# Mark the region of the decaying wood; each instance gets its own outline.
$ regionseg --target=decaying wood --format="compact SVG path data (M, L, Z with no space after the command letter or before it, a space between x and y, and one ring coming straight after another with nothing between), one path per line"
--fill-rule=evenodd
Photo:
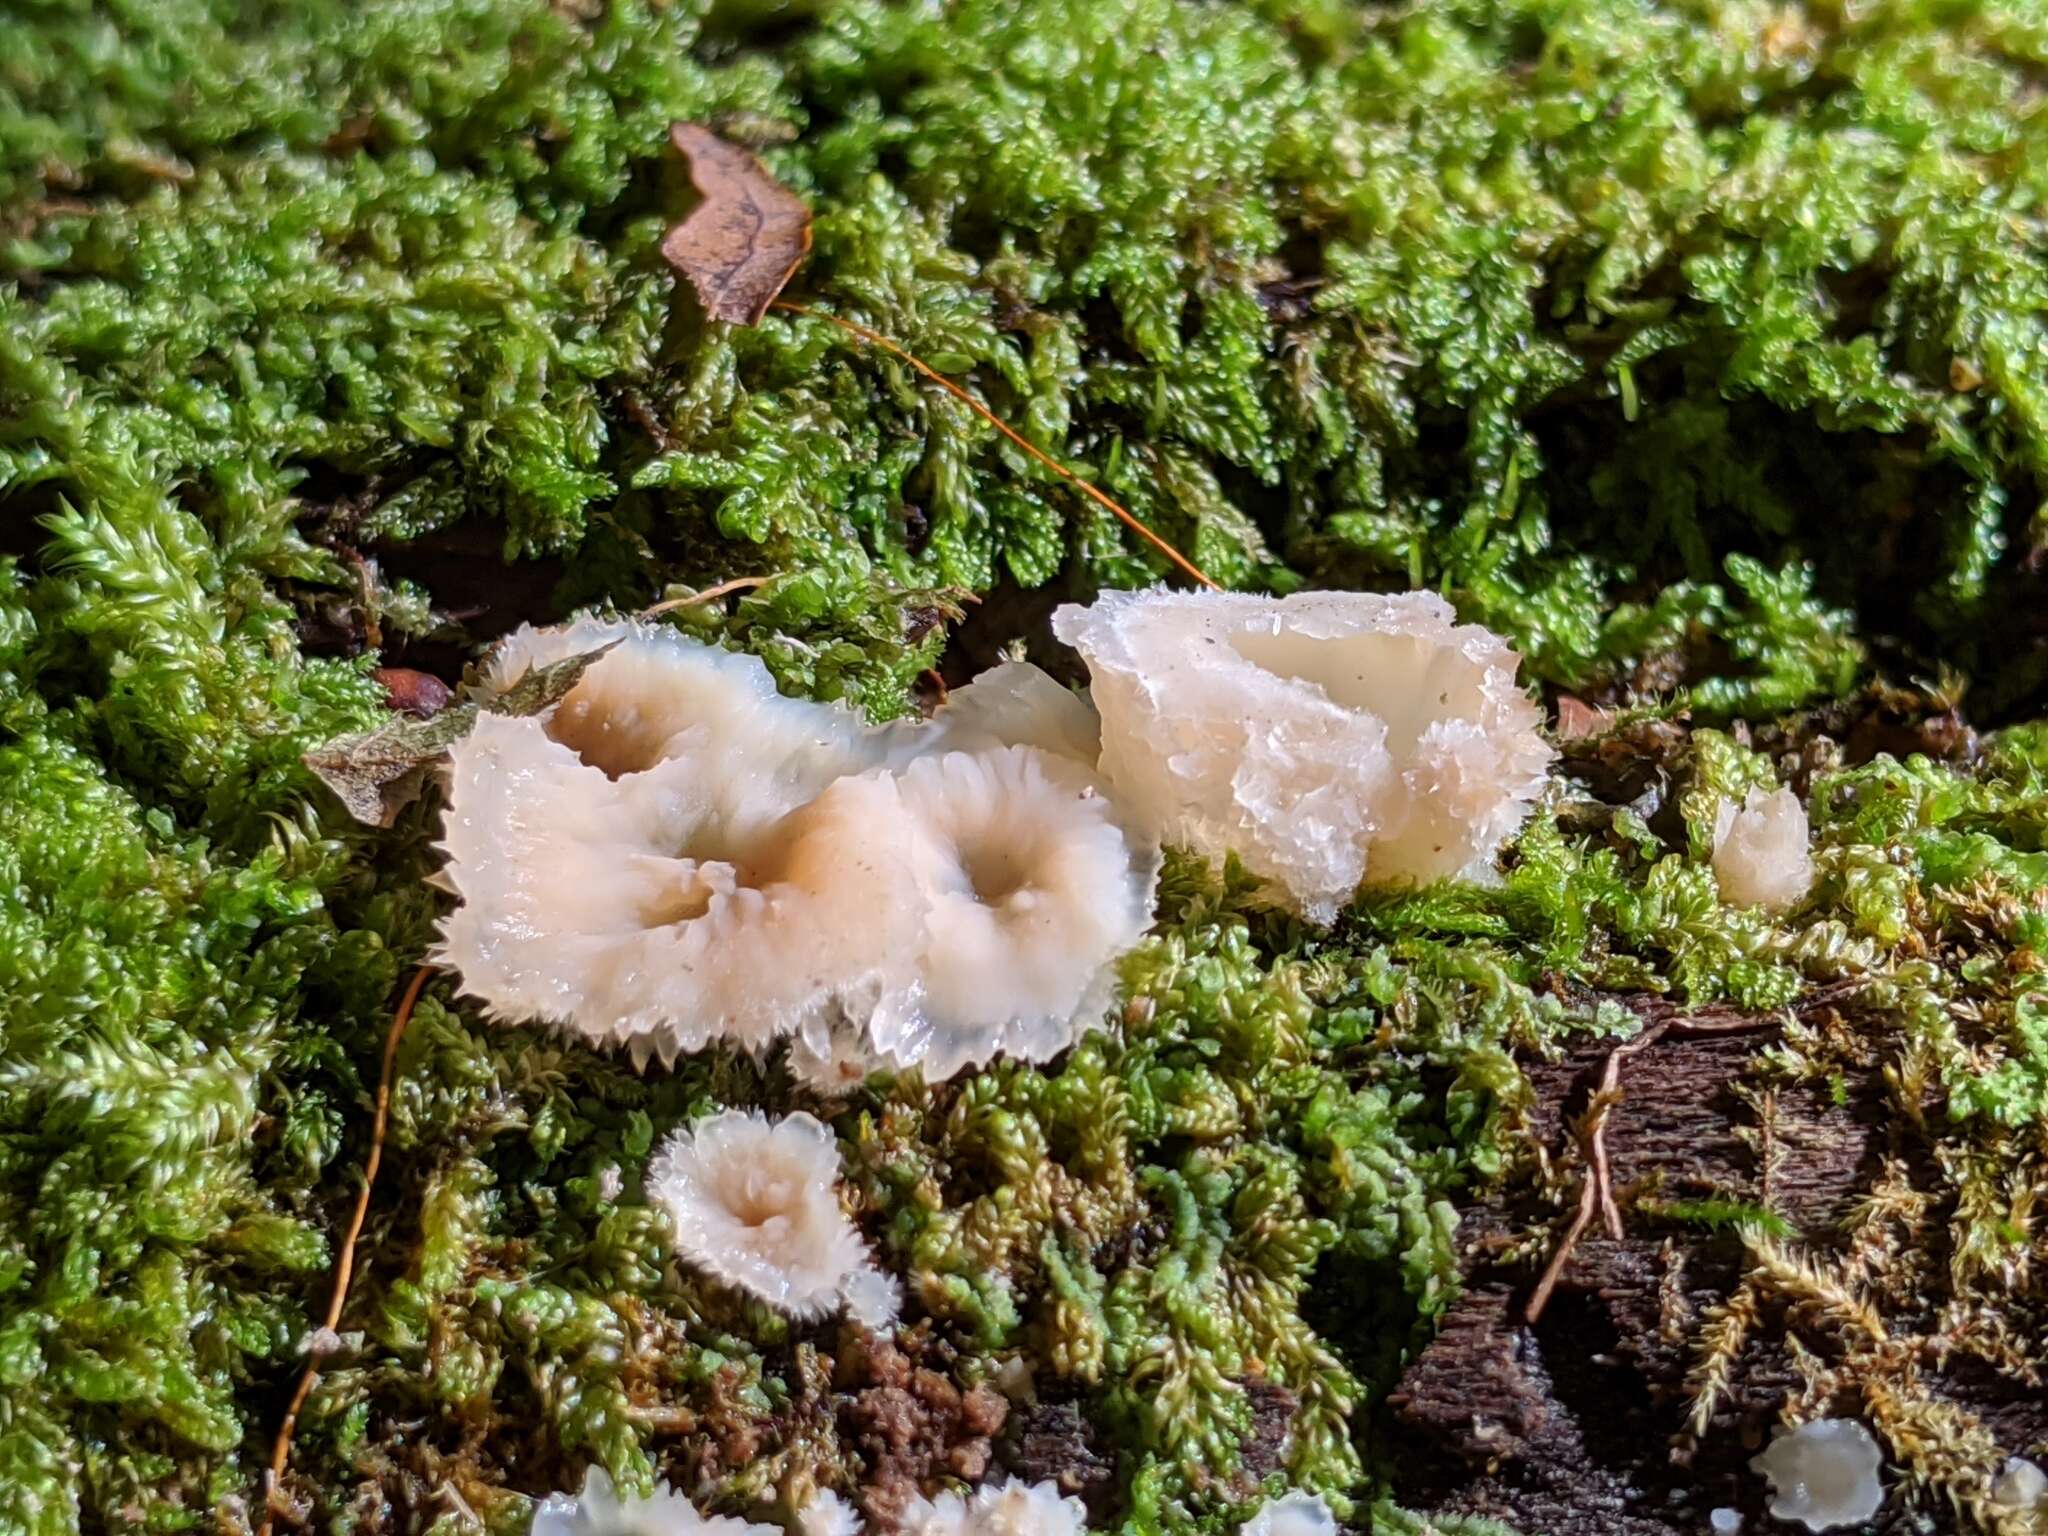
M1740 1237L1656 1219L1658 1203L1715 1199L1767 1205L1816 1243L1843 1223L1887 1166L1915 1166L1926 1156L1913 1131L1896 1117L1875 1079L1837 1105L1824 1087L1774 1087L1762 1117L1757 1095L1740 1092L1746 1063L1769 1037L1769 1021L1710 1018L1689 1028L1672 1015L1648 1019L1658 1038L1621 1059L1608 1043L1592 1042L1560 1062L1528 1064L1537 1103L1530 1133L1554 1151L1584 1143L1587 1119L1600 1123L1609 1184L1623 1214L1619 1239L1597 1219L1602 1206L1590 1169L1573 1192L1575 1240L1533 1325L1524 1316L1557 1242L1544 1242L1556 1205L1528 1187L1496 1195L1466 1212L1461 1230L1466 1289L1392 1394L1395 1443L1387 1447L1403 1502L1414 1509L1497 1518L1529 1536L1699 1536L1714 1508L1736 1509L1751 1532L1779 1528L1766 1512L1767 1485L1747 1467L1803 1380L1778 1328L1745 1328L1716 1392L1703 1398L1700 1434L1690 1424L1700 1337L1742 1285L1752 1262ZM2048 1399L1969 1361L1927 1359L1920 1375L1930 1394L1971 1414L2008 1449L2048 1442ZM1960 1530L1952 1514L1891 1498L1874 1531Z

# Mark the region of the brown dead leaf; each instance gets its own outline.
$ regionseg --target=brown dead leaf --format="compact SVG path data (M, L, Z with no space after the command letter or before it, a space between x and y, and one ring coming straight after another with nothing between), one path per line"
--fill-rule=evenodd
M757 325L809 251L812 216L802 200L775 181L755 156L694 123L672 124L671 141L689 163L693 183L704 200L665 235L662 256L690 279L707 314L735 324Z
M469 730L480 712L514 716L534 715L551 708L575 686L586 670L618 643L614 642L531 670L496 696L447 705L425 719L399 712L371 731L341 737L303 755L302 762L335 794L358 822L381 829L394 825L400 812L421 794L434 767Z

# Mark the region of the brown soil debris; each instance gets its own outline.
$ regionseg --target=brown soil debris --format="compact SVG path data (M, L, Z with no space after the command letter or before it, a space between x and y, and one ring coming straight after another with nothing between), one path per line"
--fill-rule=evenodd
M909 1503L939 1479L979 1480L990 1467L993 1437L1002 1429L1009 1411L1007 1401L989 1385L959 1386L950 1376L951 1350L920 1328L892 1341L867 1334L839 1357L836 1384L840 1393L839 1423L841 1439L858 1451L867 1467L857 1499L875 1528L896 1530Z
M1253 1420L1251 1429L1241 1442L1240 1453L1243 1476L1254 1485L1285 1467L1295 1415L1300 1405L1298 1395L1282 1385L1260 1380L1246 1382L1244 1389L1251 1405Z
M1115 1493L1114 1461L1100 1452L1093 1425L1079 1402L1071 1401L1041 1401L1018 1413L1015 1434L1002 1453L1006 1468L1027 1483L1053 1482L1062 1494L1077 1497L1089 1506L1091 1517L1104 1518Z

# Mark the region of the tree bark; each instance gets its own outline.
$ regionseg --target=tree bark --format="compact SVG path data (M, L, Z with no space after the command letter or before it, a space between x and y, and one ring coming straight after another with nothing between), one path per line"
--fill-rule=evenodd
M1924 1141L1893 1109L1875 1070L1841 1096L1825 1087L1778 1087L1766 1101L1745 1065L1770 1037L1770 1021L1703 1016L1711 1034L1669 1034L1626 1058L1604 1133L1615 1195L1627 1218L1618 1241L1594 1218L1577 1242L1536 1322L1527 1321L1528 1303L1577 1199L1584 1160L1564 1163L1562 1210L1527 1184L1493 1194L1466 1211L1462 1223L1464 1291L1393 1393L1393 1463L1409 1508L1498 1519L1528 1536L1700 1536L1716 1508L1738 1511L1748 1532L1784 1529L1767 1515L1768 1486L1747 1462L1769 1439L1782 1405L1804 1382L1777 1311L1748 1332L1703 1434L1690 1434L1687 1381L1709 1313L1740 1285L1753 1260L1740 1236L1657 1218L1657 1202L1736 1200L1772 1209L1798 1229L1800 1246L1825 1247L1888 1164L1905 1166L1919 1188L1938 1189ZM1971 1414L2007 1453L2048 1442L2048 1399L1970 1359L1939 1352L1916 1366L1931 1398ZM1528 1063L1536 1103L1528 1133L1557 1159L1597 1091L1612 1045L1592 1042L1557 1063ZM1917 1506L1895 1487L1872 1531L1969 1530L1967 1518L1922 1494ZM1639 1010L1652 1025L1678 1016L1656 1003ZM1860 1415L1852 1392L1830 1406L1847 1417ZM1932 1321L1902 1319L1902 1339Z

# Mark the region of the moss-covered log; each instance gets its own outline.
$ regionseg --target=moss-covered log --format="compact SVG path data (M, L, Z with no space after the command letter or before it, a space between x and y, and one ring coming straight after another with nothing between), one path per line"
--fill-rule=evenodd
M1752 1058L1777 1032L1773 1017L1708 1010L1696 1017L1716 1032L1666 1039L1630 1059L1603 1134L1627 1234L1617 1241L1595 1224L1572 1248L1559 1285L1530 1322L1535 1284L1564 1227L1535 1188L1501 1191L1461 1213L1463 1292L1392 1392L1401 1494L1416 1507L1500 1519L1519 1529L1599 1536L1699 1536L1712 1509L1734 1509L1750 1528L1767 1528L1767 1482L1748 1467L1791 1401L1848 1417L1910 1415L1921 1428L1923 1455L1903 1458L1898 1490L1875 1530L1903 1533L1968 1525L2024 1531L2027 1525L1986 1498L1998 1462L1983 1447L2048 1444L2048 1396L2027 1379L1992 1370L1957 1333L1943 1270L1953 1257L1920 1192L1941 1186L1926 1140L1874 1081L1841 1095L1820 1084L1757 1090ZM1612 1047L1582 1046L1551 1062L1530 1062L1532 1138L1562 1152L1596 1097ZM1813 1002L1795 1010L1812 1028L1854 1030L1853 1005ZM1584 1177L1584 1160L1568 1152L1555 1170L1560 1184ZM1874 1317L1883 1339L1858 1336Z
M1224 1536L1269 1492L1306 1487L1377 1530L1414 1533L1387 1395L1444 1318L1455 1340L1532 1280L1576 1191L1552 1056L1584 1063L1639 1027L1619 995L1764 1014L1853 983L1844 1022L1644 1053L1613 1133L1629 1181L1656 1072L1697 1057L1730 1073L1698 1187L1628 1189L1624 1243L1587 1238L1545 1326L1601 1315L1592 1266L1687 1254L1686 1304L1740 1345L1693 1462L1720 1477L1775 1380L1856 1394L1942 1519L1966 1522L1987 1447L2041 1453L1993 1397L2040 1379L2020 1341L2048 1333L2048 746L2043 494L2048 488L2048 40L2033 0L957 0L305 0L20 0L0 22L0 1536L243 1530L255 1523L281 1409L316 1345L325 1369L300 1421L278 1519L323 1528L520 1536L538 1497L599 1466L629 1489L667 1478L729 1513L810 1485L881 1494L988 1465L1067 1469L1101 1525L1135 1536ZM1567 748L1566 769L1489 884L1368 896L1327 933L1288 924L1231 875L1174 862L1114 1012L1064 1059L931 1085L882 1078L828 1107L768 1061L708 1051L663 1074L484 1015L437 979L400 1050L385 1167L338 1336L313 1335L360 1179L388 1010L439 921L431 796L386 830L357 826L306 772L306 751L385 718L389 665L456 682L494 635L595 604L630 610L740 575L760 588L668 620L764 657L785 690L895 716L1019 644L1048 664L1047 605L1166 574L1155 554L929 381L816 318L711 323L658 253L692 196L667 140L678 120L746 145L812 207L817 240L790 294L900 340L1238 589L1431 587L1518 643ZM656 1138L721 1104L831 1115L864 1238L909 1286L914 1376L684 1272L639 1182ZM1725 901L1710 858L1719 806L1780 782L1806 800L1817 878L1804 904L1775 914ZM1856 1167L1876 1204L1804 1211L1733 1150L1772 1097L1804 1125L1862 1113L1898 1163ZM1461 1265L1458 1202L1527 1249ZM1499 1179L1524 1189L1543 1148L1557 1171L1538 1204L1484 1203ZM1642 1384L1672 1434L1674 1346ZM994 1434L987 1385L1033 1379ZM1507 1509L1510 1464L1459 1474ZM1941 1413L1934 1386L1979 1413L1983 1440ZM893 1443L921 1423L947 1442L924 1458ZM1776 1378L1745 1362L1784 1335Z

